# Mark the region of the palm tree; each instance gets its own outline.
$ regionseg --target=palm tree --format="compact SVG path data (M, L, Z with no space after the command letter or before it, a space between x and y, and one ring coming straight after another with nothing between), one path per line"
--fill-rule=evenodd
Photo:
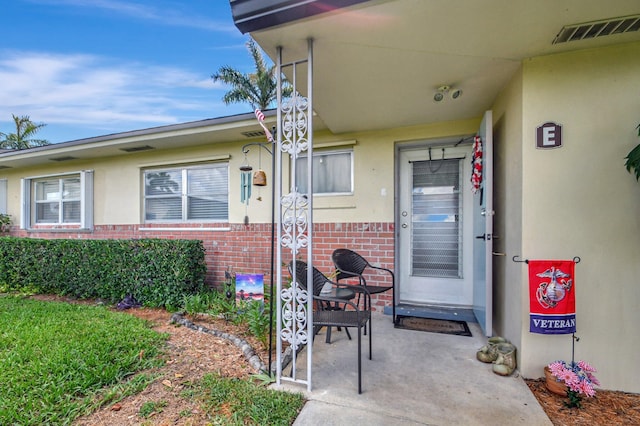
M34 139L33 136L43 127L47 124L36 124L32 122L28 116L23 116L19 117L12 114L13 119L16 127L16 133L6 133L0 132L0 148L21 150L49 144L49 141L42 139Z
M255 43L251 38L246 44L255 64L255 72L251 74L244 74L237 70L229 66L222 66L217 73L211 76L214 82L222 82L231 86L231 90L224 95L222 99L225 104L238 103L249 103L253 109L258 108L265 111L277 98L277 85L276 66L267 67L264 57ZM287 84L283 84L283 97L287 97L291 95L293 89Z

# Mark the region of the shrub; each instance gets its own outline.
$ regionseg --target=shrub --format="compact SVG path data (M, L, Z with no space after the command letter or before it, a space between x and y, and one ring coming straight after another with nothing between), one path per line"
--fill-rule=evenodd
M115 304L129 293L146 306L180 306L184 295L202 292L206 269L203 242L196 240L141 239L137 240L54 240L2 237L0 241L0 291L14 291L57 294L81 298L100 298Z

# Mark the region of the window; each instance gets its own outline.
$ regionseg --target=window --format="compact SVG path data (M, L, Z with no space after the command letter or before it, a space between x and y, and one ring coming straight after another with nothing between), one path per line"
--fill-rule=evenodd
M35 223L57 224L64 223L80 223L80 206L81 202L80 191L80 176L57 179L51 179L34 181L35 195Z
M22 179L22 203L21 226L24 230L30 228L34 225L71 225L85 229L91 229L93 225L93 171L82 171L76 173L54 176L36 177Z
M318 195L349 195L353 193L353 153L350 149L349 151L322 151L313 153L313 194ZM298 187L298 191L302 193L308 193L307 184L308 166L307 156L299 156L296 162L296 182Z
M228 165L226 163L212 165L165 169L152 169L144 171L144 221L167 222L198 221L228 221L228 199L229 195L228 180Z
M412 275L426 277L462 278L462 224L460 220L462 216L462 198L460 194L462 170L462 159L447 159L445 160L423 161L413 162L413 178L412 201L413 208L412 247L413 256L412 265Z

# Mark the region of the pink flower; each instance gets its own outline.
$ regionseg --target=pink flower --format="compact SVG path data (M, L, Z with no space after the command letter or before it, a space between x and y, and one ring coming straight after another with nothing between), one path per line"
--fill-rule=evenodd
M576 363L567 364L565 361L556 361L548 365L549 369L559 382L563 382L568 388L572 392L576 394L582 394L590 397L595 395L594 385L599 387L600 383L592 373L597 371L590 364L585 361L580 361Z
M560 380L564 382L569 386L576 385L578 384L580 380L577 374L575 373L571 370L566 369L561 372L561 374L557 376Z
M578 361L577 366L582 370L588 373L593 372L597 372L597 370L591 366L588 362L581 360L582 361Z
M600 383L598 379L592 374L588 372L587 373L587 377L592 384L592 385L596 386L600 386Z
M565 370L565 367L563 363L559 361L557 361L548 365L548 367L552 374L557 377L561 374L561 372Z
M586 380L582 380L579 384L579 387L577 391L584 394L588 397L592 397L595 395L595 391L591 384Z

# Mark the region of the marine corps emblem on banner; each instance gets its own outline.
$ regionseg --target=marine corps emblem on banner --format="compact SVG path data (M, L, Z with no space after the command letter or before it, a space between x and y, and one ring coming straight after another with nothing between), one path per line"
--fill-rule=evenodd
M575 293L574 278L575 262L570 260L529 260L530 326L530 332L542 334L570 334L576 332L575 305Z

